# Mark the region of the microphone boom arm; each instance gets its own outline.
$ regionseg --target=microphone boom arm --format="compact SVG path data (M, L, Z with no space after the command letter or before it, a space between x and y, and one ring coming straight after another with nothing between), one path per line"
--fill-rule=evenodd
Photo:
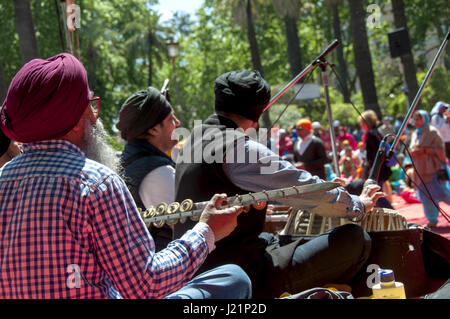
M450 28L446 36L439 49L418 91L411 105L399 130L390 148L386 155L386 137L383 137L383 139L379 146L375 159L370 172L369 176L364 185L375 184L377 183L378 177L380 172L381 166L385 159L388 161L391 159L394 154L395 150L404 131L409 121L412 116L426 86L432 74L437 63L440 59L448 42L450 35Z

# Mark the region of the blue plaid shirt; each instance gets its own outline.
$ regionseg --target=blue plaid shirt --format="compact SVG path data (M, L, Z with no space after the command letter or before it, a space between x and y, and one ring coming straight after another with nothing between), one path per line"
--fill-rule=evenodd
M209 252L204 234L194 229L189 231L179 240L173 242L165 249L158 253L154 253L154 242L139 214L132 198L123 181L113 172L104 166L86 158L85 153L72 143L60 140L51 140L24 145L23 153L0 169L0 298L161 298L179 289L188 281L203 262Z

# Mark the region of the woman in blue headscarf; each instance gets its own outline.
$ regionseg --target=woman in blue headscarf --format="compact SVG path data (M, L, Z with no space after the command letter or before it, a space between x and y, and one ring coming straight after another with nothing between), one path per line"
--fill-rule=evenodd
M438 209L439 201L443 201L450 205L450 190L445 187L446 183L439 182L437 173L441 167L445 162L445 150L443 141L436 128L430 125L430 118L427 112L423 110L419 110L414 113L413 119L416 130L412 134L410 147L412 160L415 166L416 170L411 178L417 191L417 197L423 204L425 214L429 222L428 227L437 227L439 210ZM425 190L428 189L429 193Z

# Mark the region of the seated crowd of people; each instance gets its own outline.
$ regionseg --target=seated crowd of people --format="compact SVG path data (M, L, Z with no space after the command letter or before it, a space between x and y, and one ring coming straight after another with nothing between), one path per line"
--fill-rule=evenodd
M287 128L274 127L278 133L278 151L280 156L290 161L298 168L304 169L330 182L339 176L349 188L353 189L351 184L364 182L368 178L373 161L381 140L386 137L388 149L402 127L405 116L401 114L397 115L395 124L392 117L386 115L381 123L373 111L368 110L359 117L360 124L343 126L337 119L332 124L335 142L335 148L333 149L329 126L322 125L318 120L313 122L308 118L304 118ZM424 122L424 126L428 126L435 133L437 149L429 145L420 145L425 142L417 139L417 133L421 131L421 127L415 126L413 117L404 127L403 132L392 159L385 164L383 174L380 173L381 185L389 204L393 203L393 194L399 195L408 203L420 203L416 193L421 181L414 183L413 175L419 177L420 173L428 174L423 170L419 169L419 173L414 173L413 161L417 160L425 166L429 163L438 162L437 167L449 171L450 159L450 112L448 104L440 101L433 108L428 116L432 119ZM430 158L417 157L417 152L411 154L409 150L420 146L430 149ZM426 214L430 221L429 226L436 226L436 216ZM446 189L450 189L449 183L446 179L443 184ZM439 153L439 147L442 151L442 145L445 149L445 154ZM415 140L412 140L415 131Z

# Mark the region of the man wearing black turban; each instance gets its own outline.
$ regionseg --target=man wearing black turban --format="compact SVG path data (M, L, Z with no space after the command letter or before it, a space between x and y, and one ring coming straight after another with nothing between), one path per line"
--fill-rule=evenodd
M120 130L122 138L127 141L121 159L126 183L138 207L144 210L152 206L156 206L163 202L170 204L174 199L175 163L167 154L177 142L171 138L173 131L181 124L173 112L171 105L164 95L155 88L150 87L146 90L142 90L133 94L124 102L119 115L119 121L116 126ZM164 249L172 239L172 230L166 223L162 228L151 227L150 231L155 241L157 251Z
M216 112L226 112L240 115L256 123L263 112L270 99L270 86L260 75L258 71L252 71L244 70L239 72L233 71L225 73L217 78L214 89L215 95L215 108Z
M179 202L189 198L195 202L204 201L212 194L219 192L231 195L325 182L304 170L297 169L289 162L283 160L268 148L251 138L250 129L258 128L258 121L270 100L270 86L257 71L241 70L228 72L218 77L215 83L215 113L194 129L177 157L175 184L175 200ZM284 292L294 293L331 283L348 284L356 275L369 257L370 247L370 237L361 227L351 224L341 226L306 243L298 240L281 247L272 234L264 233L266 210L250 207L248 212L238 216L238 225L228 237L216 242L216 248L208 257L198 273L226 263L234 263L242 267L252 279L254 298L277 298ZM340 187L322 194L299 197L280 199L281 204L331 217L361 217L365 212L371 210L375 202L382 194L376 184L364 189L360 197L351 195ZM174 225L175 238L179 237L194 224L190 220Z

